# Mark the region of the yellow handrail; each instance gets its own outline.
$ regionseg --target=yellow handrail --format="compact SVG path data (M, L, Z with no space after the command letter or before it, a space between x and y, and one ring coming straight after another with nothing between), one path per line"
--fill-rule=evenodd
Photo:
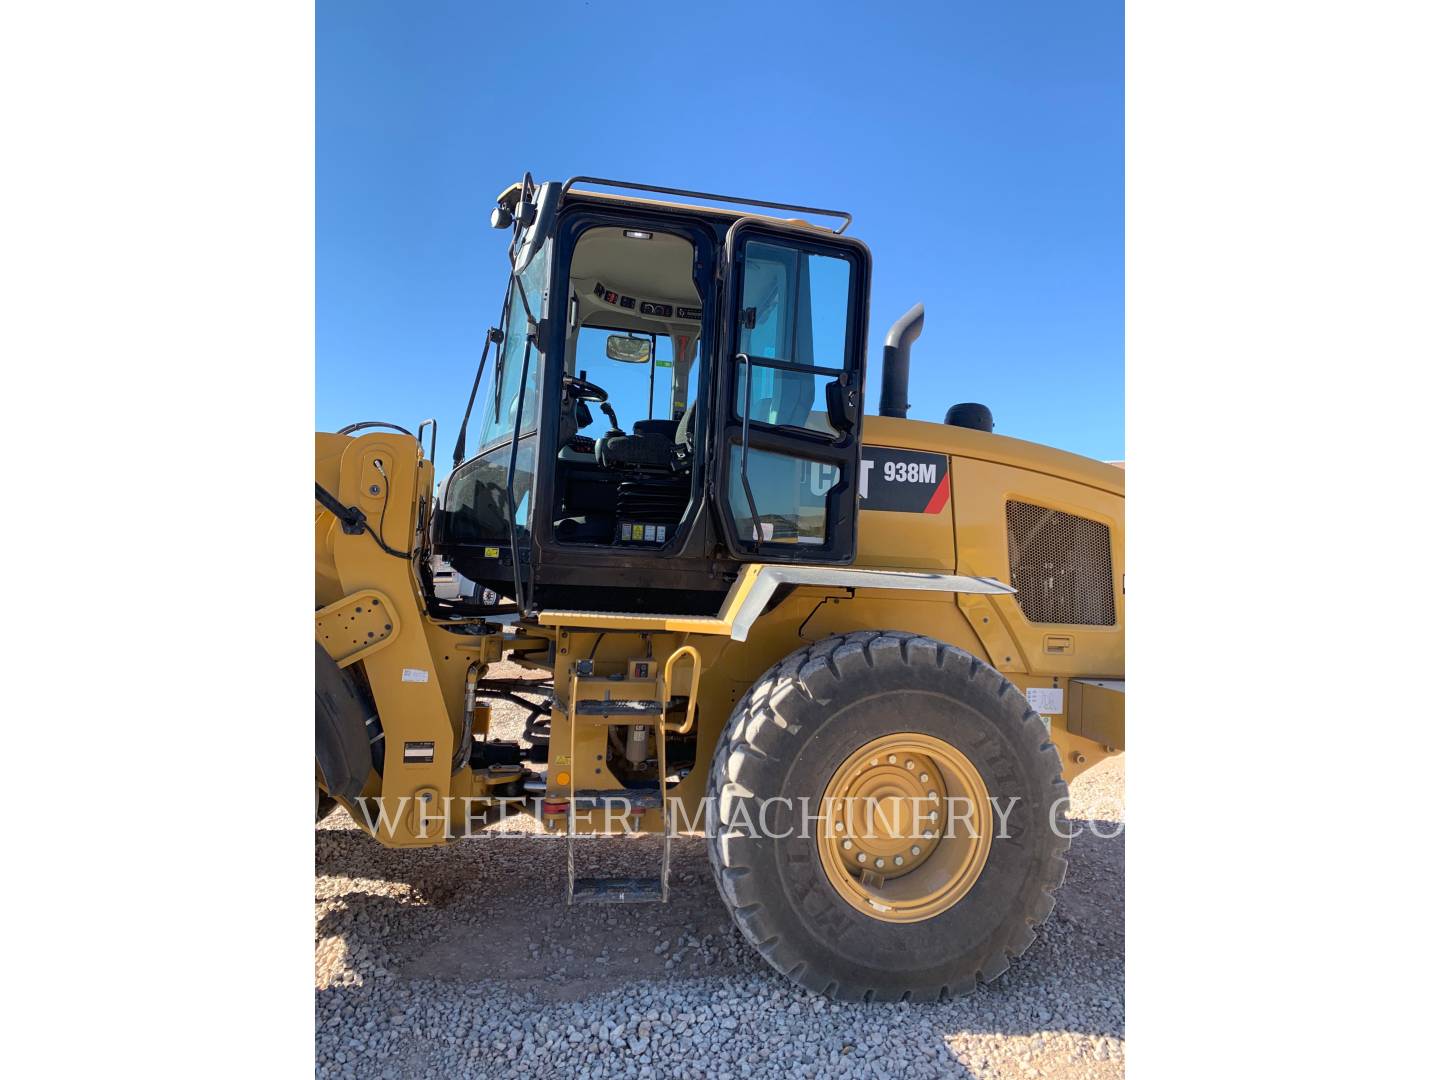
M692 658L692 672L685 721L679 728L665 726L662 718L662 726L665 732L675 734L686 734L690 732L694 723L701 669L701 659L697 649L691 645L682 645L671 654L665 663L662 675L662 702L668 702L671 696L671 674L676 661L686 654Z

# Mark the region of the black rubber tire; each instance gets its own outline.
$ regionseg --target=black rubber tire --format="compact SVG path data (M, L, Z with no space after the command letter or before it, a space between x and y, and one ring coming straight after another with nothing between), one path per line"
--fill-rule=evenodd
M707 831L711 862L721 894L741 932L776 970L805 988L843 1000L940 1000L973 992L977 981L995 980L1035 939L1034 929L1049 916L1065 872L1069 838L1051 826L1052 806L1059 822L1069 801L1058 752L1024 695L999 672L968 652L927 637L899 631L864 631L824 639L787 657L764 674L735 707L714 754L707 791L716 821ZM798 800L806 796L812 817L839 763L867 741L895 731L921 732L946 740L970 758L1002 811L1016 795L1003 837L999 825L984 870L970 891L948 910L919 923L890 923L871 917L845 902L824 875L812 829L801 829ZM765 799L788 797L766 808L766 823L782 837L755 836L742 823L759 821Z
M316 724L315 747L317 775L323 782L323 789L333 797L353 799L360 794L371 773L372 758L367 729L367 718L373 714L364 694L350 672L340 668L317 641L316 646Z

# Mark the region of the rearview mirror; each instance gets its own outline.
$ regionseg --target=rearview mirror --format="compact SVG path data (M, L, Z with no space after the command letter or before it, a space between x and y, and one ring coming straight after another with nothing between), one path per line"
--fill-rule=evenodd
M626 363L648 363L651 358L651 344L650 339L612 333L607 339L606 354L610 359Z

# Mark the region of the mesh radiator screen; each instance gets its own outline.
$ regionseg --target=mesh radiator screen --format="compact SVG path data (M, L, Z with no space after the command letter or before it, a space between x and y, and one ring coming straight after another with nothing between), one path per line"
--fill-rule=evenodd
M1007 501L1006 510L1011 581L1024 616L1032 622L1087 625L1116 625L1110 531L1107 525L1057 510L1018 501Z

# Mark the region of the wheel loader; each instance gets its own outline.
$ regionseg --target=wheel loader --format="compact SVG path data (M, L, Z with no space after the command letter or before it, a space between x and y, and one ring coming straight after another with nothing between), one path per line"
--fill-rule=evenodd
M447 474L436 495L436 426L367 421L316 436L316 815L339 804L382 845L419 848L478 836L504 814L531 813L566 851L566 903L666 902L671 837L703 835L719 890L740 931L777 971L804 987L844 1000L937 1000L999 977L1052 910L1066 869L1068 780L1124 748L1124 470L996 433L984 405L957 401L941 424L907 419L910 353L923 328L923 306L904 313L885 337L876 415L865 414L871 256L839 211L587 177L538 184L528 175L499 195L490 223L508 236L509 273L497 325L489 330ZM586 838L627 833L657 833L625 878L586 876ZM530 716L521 740L492 738L490 714L499 701L519 703ZM436 588L436 564L476 584L468 593ZM963 396L964 366L947 360L958 396ZM519 679L492 673L502 659L519 666Z

